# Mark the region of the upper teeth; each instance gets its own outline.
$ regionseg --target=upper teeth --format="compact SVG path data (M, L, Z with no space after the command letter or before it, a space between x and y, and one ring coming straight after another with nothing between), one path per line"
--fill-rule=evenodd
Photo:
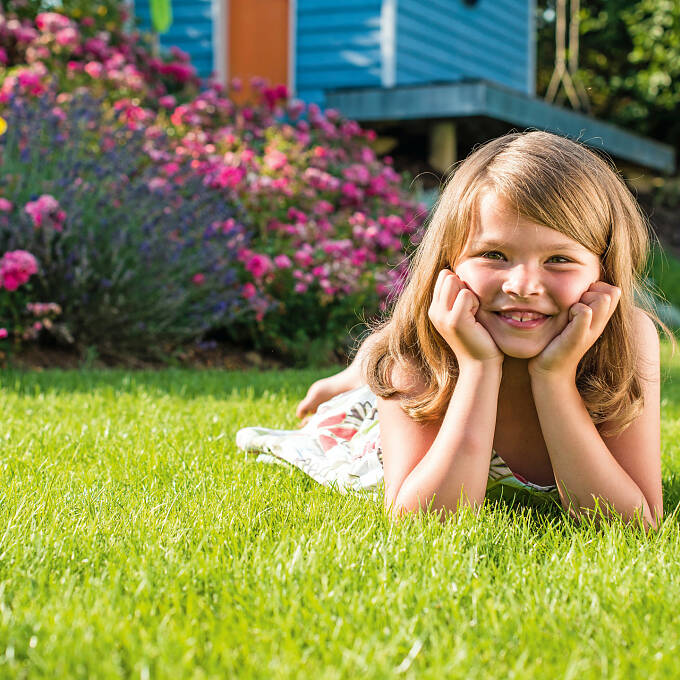
M546 315L538 313L524 312L508 312L501 315L516 320L523 322L524 321L536 319L541 318Z

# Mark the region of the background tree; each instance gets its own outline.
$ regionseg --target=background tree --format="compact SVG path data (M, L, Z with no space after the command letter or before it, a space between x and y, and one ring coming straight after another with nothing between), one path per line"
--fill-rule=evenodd
M680 117L676 114L680 107L680 1L671 0L581 0L579 77L589 96L594 116L674 146L680 153ZM540 97L545 93L551 76L555 58L555 0L541 0L537 8L538 45L537 91Z

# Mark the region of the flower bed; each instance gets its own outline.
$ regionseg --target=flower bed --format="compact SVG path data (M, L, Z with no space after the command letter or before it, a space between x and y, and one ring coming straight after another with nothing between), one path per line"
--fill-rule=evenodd
M284 87L269 87L262 81L253 82L257 100L240 107L220 85L209 84L198 92L186 56L177 51L167 60L153 60L135 35L100 30L92 37L83 21L45 12L34 20L0 20L0 45L8 56L0 91L9 130L1 140L0 197L19 207L0 221L0 242L34 250L45 263L41 283L53 291L79 344L120 346L137 353L148 345L171 344L207 334L295 358L308 358L312 346L323 356L346 343L347 332L363 316L372 316L398 287L406 271L406 252L425 212L409 198L404 179L387 158L379 160L370 146L375 134L331 111L291 99ZM130 256L126 279L115 269L120 249L135 253L145 244L147 256ZM125 300L146 301L119 305L111 287L126 282ZM166 294L153 290L152 281L162 282ZM200 259L191 249L203 238ZM199 305L187 312L188 299Z

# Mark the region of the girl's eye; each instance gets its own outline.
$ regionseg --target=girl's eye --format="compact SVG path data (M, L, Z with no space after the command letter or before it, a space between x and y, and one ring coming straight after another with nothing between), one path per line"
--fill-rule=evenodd
M480 258L481 257L485 259L497 260L498 258L494 256L498 256L503 259L504 255L498 251L487 251L480 254ZM567 258L563 256L552 256L548 259L553 260L557 259L558 260L557 264L563 264L572 262Z

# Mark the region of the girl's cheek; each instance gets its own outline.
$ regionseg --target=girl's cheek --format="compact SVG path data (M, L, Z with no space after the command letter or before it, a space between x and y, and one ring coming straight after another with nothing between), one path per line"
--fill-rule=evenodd
M459 278L474 292L479 296L483 289L488 286L488 282L482 273L464 263L455 268L454 271Z

